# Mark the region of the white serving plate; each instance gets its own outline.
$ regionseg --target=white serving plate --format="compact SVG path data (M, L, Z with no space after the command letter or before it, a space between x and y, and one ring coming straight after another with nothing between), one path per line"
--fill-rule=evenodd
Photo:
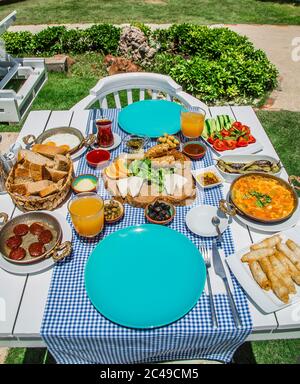
M279 159L266 155L260 154L262 155L241 155L234 154L230 155L223 155L216 160L222 160L228 162L244 163L257 161L261 160L265 160L273 162L279 162ZM232 174L224 172L219 168L216 163L216 167L219 172L227 182L231 182L241 175L242 174L235 173L237 174ZM276 173L272 173L273 176L275 176L279 177L281 173L282 169L282 166L280 170L280 171Z
M253 154L259 152L263 149L263 145L259 142L257 141L254 143L250 144L246 147L239 147L232 150L228 150L222 151L220 152L214 149L213 145L210 144L207 140L203 139L204 140L206 145L207 145L219 156L228 155L232 155L232 154L236 155L240 155Z
M193 170L191 170L191 172L197 183L201 188L206 189L212 188L220 185L224 182L224 178L223 177L219 171L215 166L208 166L210 167L201 168ZM212 172L217 176L220 181L217 183L210 185L205 186L201 184L199 180L197 179L197 175L204 173L205 172Z
M226 258L226 261L233 273L247 294L251 299L263 312L268 313L275 312L298 302L300 301L300 286L296 286L297 293L290 296L290 302L286 304L279 300L275 294L271 291L265 291L258 285L252 276L248 263L244 263L240 260L243 255L249 251L250 245L240 250L234 254ZM288 239L292 239L298 244L300 244L300 227L298 226L283 232L279 232L284 242Z
M18 264L12 263L5 259L4 257L0 256L0 267L10 273L18 275L36 274L47 270L53 267L55 263L52 257L48 258L36 263L20 265ZM62 231L62 243L66 241L72 242L72 230L70 226L67 222L65 217L55 211L51 212L47 211L40 211L54 216L58 221L61 227Z

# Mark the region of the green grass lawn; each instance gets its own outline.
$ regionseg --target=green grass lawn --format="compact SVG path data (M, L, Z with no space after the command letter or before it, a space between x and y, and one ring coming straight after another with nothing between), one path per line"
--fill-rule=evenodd
M0 6L0 19L16 8L18 12L16 24L75 23L86 23L90 22L97 23L107 22L116 23L142 22L149 23L174 23L189 22L205 24L220 23L247 23L270 24L300 24L300 8L291 1L232 0L146 0L91 0L87 1L77 0L26 0L21 2Z
M34 103L32 109L48 109L57 110L68 109L81 99L87 95L90 88L94 86L101 76L105 73L102 64L102 58L99 54L93 53L75 56L76 63L72 68L70 74L61 74L49 73L49 79L47 83L41 91ZM290 174L299 174L300 154L299 148L300 146L300 112L294 112L282 111L278 112L258 111L257 114L273 143L285 166ZM253 342L247 350L247 355L253 354L254 358L257 363L299 363L300 351L300 340L281 340L277 341ZM41 363L46 362L51 362L45 354L45 350L16 348L10 350L6 360L7 363L37 362ZM0 125L0 131L19 131L22 125Z

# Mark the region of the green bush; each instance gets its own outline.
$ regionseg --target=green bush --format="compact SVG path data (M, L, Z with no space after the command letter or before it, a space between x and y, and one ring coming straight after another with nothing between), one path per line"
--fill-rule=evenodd
M109 24L98 24L93 26L86 30L86 33L90 42L90 50L95 51L101 52L104 54L112 53L110 54L116 54L120 37L121 29Z
M74 29L69 29L71 30L66 30L63 34L61 38L61 52L64 53L83 53L91 50L90 41L89 37L85 31L84 30Z
M5 43L6 49L7 52L15 56L25 55L30 54L33 52L33 36L30 32L24 31L20 32L5 32L2 36L3 39Z
M120 36L120 28L107 24L97 24L85 30L75 29L68 30L62 26L49 27L35 34L28 32L6 32L3 36L6 46L7 52L17 56L24 55L45 55L47 56L59 53L82 53L88 51L95 51L105 54L110 53L114 54L117 50Z
M251 103L255 104L260 103L265 99L266 95L276 87L278 73L275 66L271 64L263 51L257 50L247 38L225 28L212 28L188 24L174 25L169 28L152 32L149 28L141 24L135 24L147 37L150 44L158 48L158 52L155 56L151 65L144 69L169 75L188 92L208 103ZM58 53L82 53L92 51L104 54L116 54L120 37L121 29L109 24L97 24L85 30L74 29L68 30L64 27L50 27L34 35L29 32L6 32L3 36L8 52L16 56L27 55L52 55Z
M264 52L260 50L256 50L251 42L247 38L225 28L212 28L186 24L172 26L168 29L154 32L155 39L159 47L159 51L154 60L151 70L169 75L188 92L208 103L259 103L265 98L267 93L276 87L278 73L274 65L270 63Z
M66 28L63 26L56 26L52 27L49 27L33 35L33 53L38 55L46 52L49 56L50 55L56 54L61 52L61 43L62 35L66 32Z

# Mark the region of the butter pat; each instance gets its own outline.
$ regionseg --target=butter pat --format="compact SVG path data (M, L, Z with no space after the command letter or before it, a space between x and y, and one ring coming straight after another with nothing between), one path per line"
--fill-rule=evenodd
M78 182L76 185L76 190L77 190L81 192L87 191L91 190L95 188L95 184L89 179L83 179L79 181Z

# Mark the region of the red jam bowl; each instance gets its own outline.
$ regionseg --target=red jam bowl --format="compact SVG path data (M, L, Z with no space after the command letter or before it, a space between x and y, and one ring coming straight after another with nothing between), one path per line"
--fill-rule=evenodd
M101 168L106 166L106 165L109 161L111 156L109 151L101 149L96 149L87 153L86 158L88 164L92 167L97 168Z
M205 156L206 152L206 148L204 144L202 144L198 141L191 141L187 142L183 145L182 152L189 157L194 160L198 160L203 158Z

